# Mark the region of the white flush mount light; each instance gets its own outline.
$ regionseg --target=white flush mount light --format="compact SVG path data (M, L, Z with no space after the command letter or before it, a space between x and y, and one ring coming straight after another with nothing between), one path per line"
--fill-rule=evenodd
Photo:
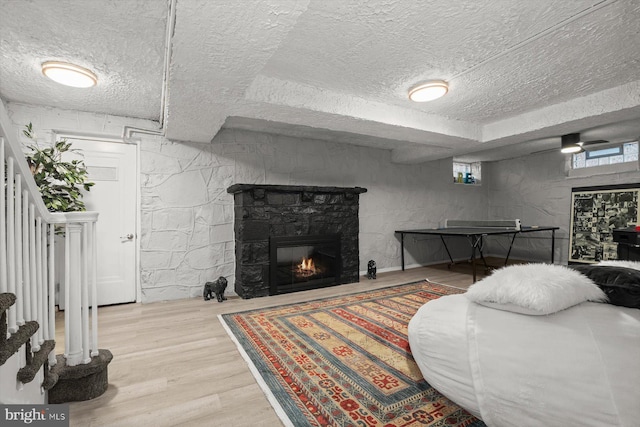
M42 64L42 71L45 76L58 83L69 86L80 88L86 88L94 86L97 84L97 76L91 71L85 68L69 63L54 61L47 61Z
M416 86L409 91L409 97L412 101L417 102L425 102L434 100L439 98L445 95L448 91L448 85L445 81L439 80L431 81Z

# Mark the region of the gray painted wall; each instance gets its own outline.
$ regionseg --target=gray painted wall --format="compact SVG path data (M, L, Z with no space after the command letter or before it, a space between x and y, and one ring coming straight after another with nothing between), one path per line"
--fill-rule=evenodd
M593 175L582 177L567 177L569 157L558 152L548 152L542 154L483 164L483 184L488 188L488 218L519 218L524 225L555 226L560 227L556 234L555 262L566 264L568 260L571 201L571 188L632 183L640 183L640 172L636 171ZM518 258L550 262L550 245L548 241L550 234L539 232L526 239L516 239L512 256ZM505 254L508 243L505 238L493 240L489 247L489 252L496 254Z

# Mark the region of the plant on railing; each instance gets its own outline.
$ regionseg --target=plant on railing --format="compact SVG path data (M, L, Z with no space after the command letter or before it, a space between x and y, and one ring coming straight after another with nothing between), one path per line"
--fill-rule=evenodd
M62 155L66 152L79 152L71 148L71 144L65 138L58 141L52 146L41 148L38 144L30 122L22 133L35 143L28 146L29 152L25 154L35 181L41 193L45 205L49 211L56 212L86 211L81 190L89 191L95 183L87 181L88 173L83 160L62 161Z

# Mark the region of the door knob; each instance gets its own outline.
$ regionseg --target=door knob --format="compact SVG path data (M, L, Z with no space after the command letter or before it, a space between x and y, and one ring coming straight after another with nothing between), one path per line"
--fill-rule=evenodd
M132 240L134 237L134 235L130 233L125 236L122 236L119 238L123 239Z

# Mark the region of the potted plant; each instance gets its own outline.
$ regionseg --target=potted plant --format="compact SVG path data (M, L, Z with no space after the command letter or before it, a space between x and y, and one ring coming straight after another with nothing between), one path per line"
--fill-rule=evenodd
M55 142L53 146L42 148L38 145L37 140L33 131L32 123L28 123L23 131L24 135L35 143L26 147L30 150L26 153L26 158L36 183L41 193L45 205L49 211L56 212L86 211L81 190L89 191L95 183L87 181L88 173L83 160L63 161L62 156L64 152L78 152L71 148L71 143L65 139Z

